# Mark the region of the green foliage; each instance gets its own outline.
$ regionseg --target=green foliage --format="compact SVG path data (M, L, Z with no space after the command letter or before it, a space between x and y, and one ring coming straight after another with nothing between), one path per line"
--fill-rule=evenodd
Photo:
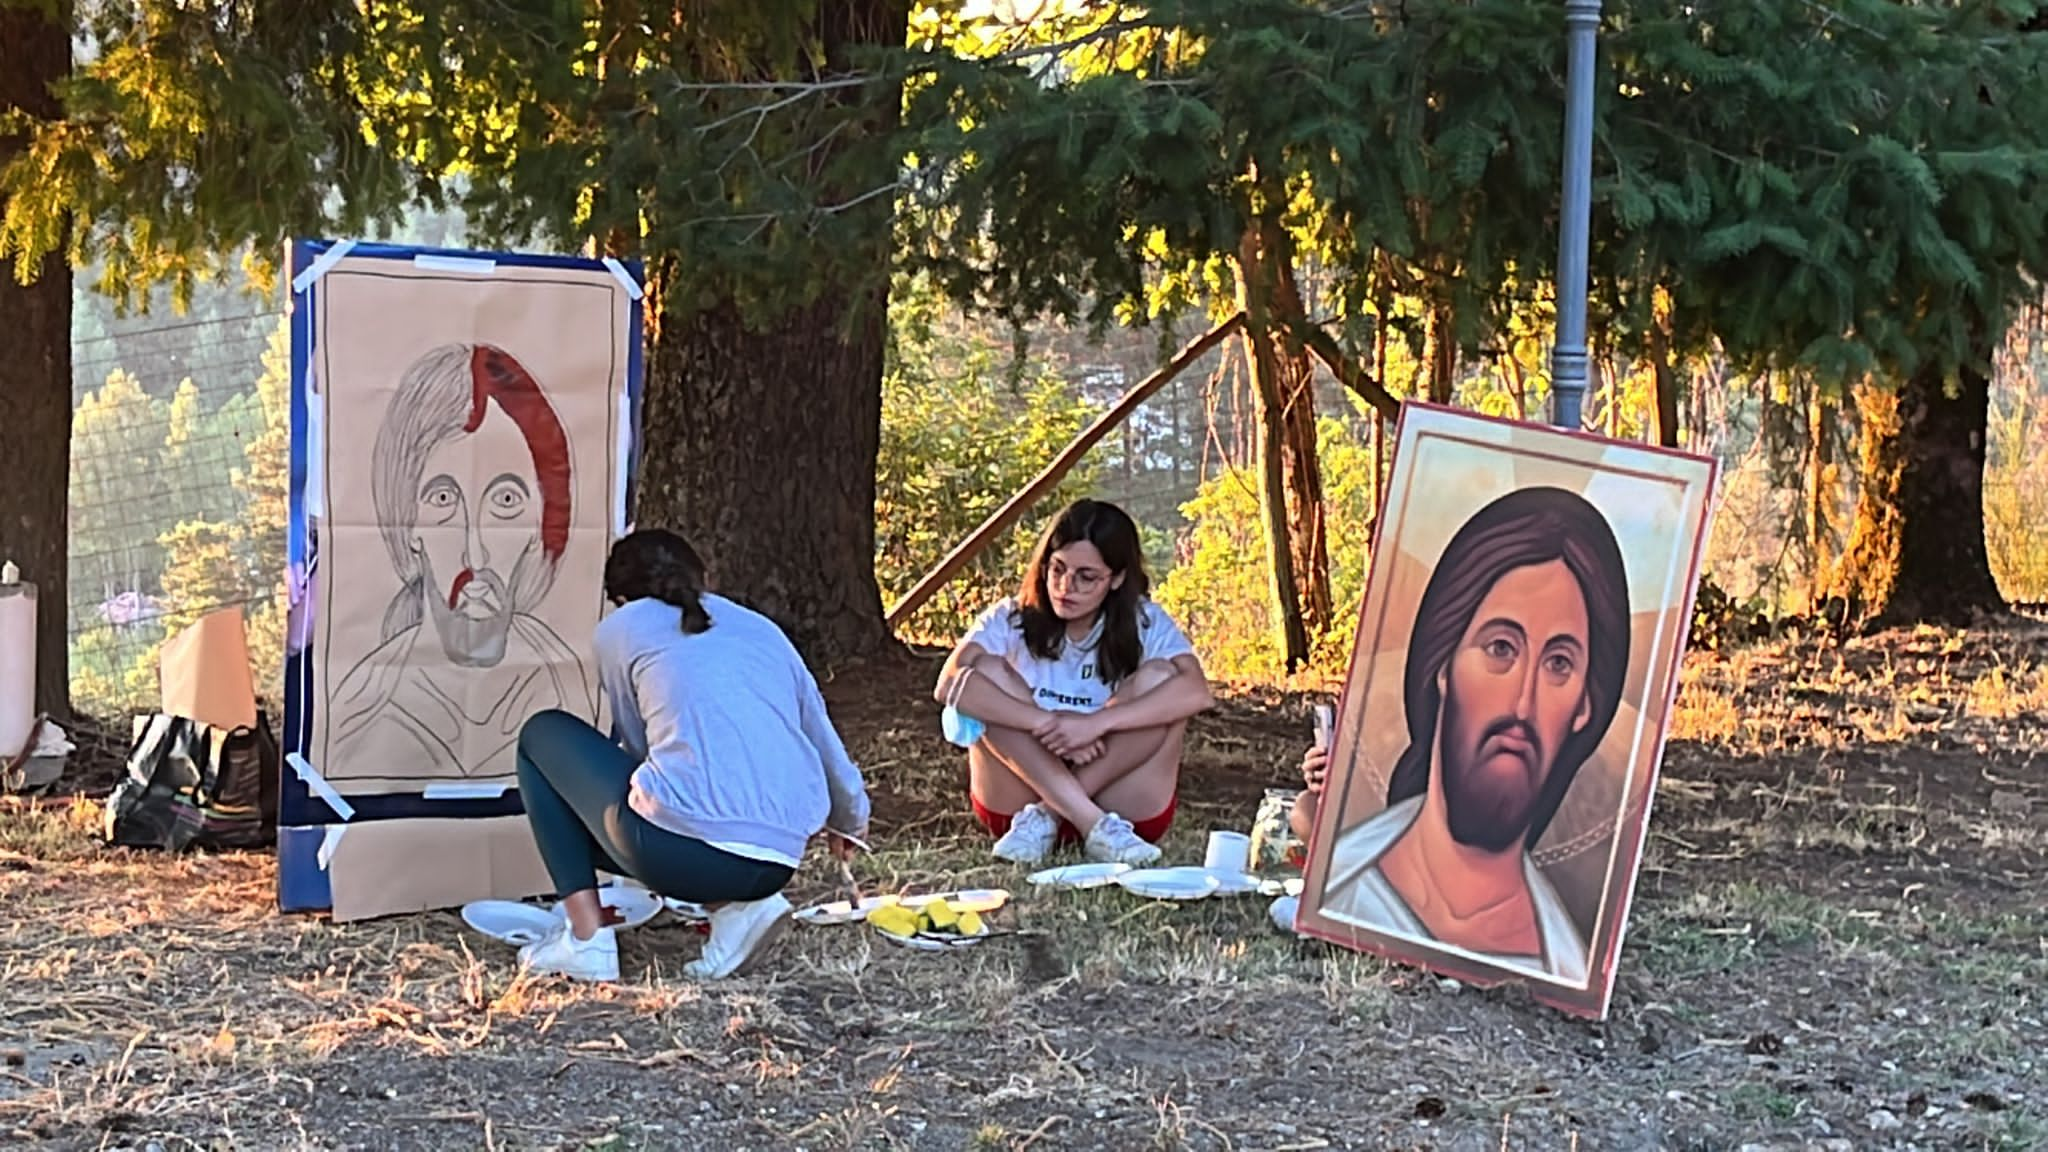
M1183 625L1212 675L1225 678L1268 680L1282 675L1285 663L1272 622L1272 603L1265 566L1259 561L1265 546L1255 470L1231 468L1207 480L1182 510L1191 523L1179 560L1156 589L1157 600ZM1351 652L1368 569L1367 536L1378 502L1371 450L1353 439L1340 421L1327 417L1318 422L1319 457L1323 466L1332 592L1338 623L1320 642L1312 657L1312 672L1340 676Z
M1513 0L1410 0L1394 9L1276 0L1172 0L1061 26L1071 46L966 60L938 39L913 48L932 76L913 86L904 120L919 177L900 241L910 265L931 270L955 297L1004 315L1143 317L1195 301L1277 186L1298 245L1333 276L1328 308L1340 318L1382 313L1378 302L1409 293L1446 301L1468 353L1516 311L1541 302L1554 276L1565 40L1554 9ZM1710 20L1681 0L1627 0L1609 7L1598 48L1592 277L1596 331L1610 329L1622 352L1701 351L1716 339L1740 365L1802 364L1833 378L1971 356L1973 323L2000 332L2028 273L2048 267L2048 32L2014 32L2030 4L1902 5L1886 0L1715 9ZM1390 310L1383 320L1412 343L1418 336L1412 314Z
M1056 367L1041 356L1012 364L1008 349L972 331L940 321L930 290L906 282L892 302L891 342L883 385L882 435L877 467L876 573L887 603L897 601L932 567L1026 484L1097 414L1092 407L1073 397ZM1015 591L1043 514L1091 491L1094 468L1092 451L1010 531L1002 535L897 630L902 637L951 643L986 605Z
M165 507L169 490L160 466L168 431L168 416L164 404L144 391L135 375L119 368L110 373L102 387L84 396L73 416L74 440L89 447L70 460L70 584L75 600L93 601L125 591L152 589L162 565L161 550L148 533L138 531Z
M26 283L46 253L61 250L75 267L100 266L98 288L126 304L145 301L151 285L168 284L182 309L200 279L229 271L233 255L255 247L248 269L262 274L293 234L363 234L376 221L392 219L417 192L392 153L371 145L373 109L360 95L367 17L353 0L307 0L284 9L205 6L147 0L140 3L79 5L82 29L96 50L61 88L64 119L29 125L31 144L0 173L0 258L13 257L16 275Z

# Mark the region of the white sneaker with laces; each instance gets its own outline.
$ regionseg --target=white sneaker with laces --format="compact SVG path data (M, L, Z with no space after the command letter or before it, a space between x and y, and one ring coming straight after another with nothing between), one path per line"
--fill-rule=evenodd
M1015 813L1007 832L995 842L992 851L996 857L1016 863L1031 864L1041 862L1054 848L1059 830L1059 819L1049 810L1038 803L1026 805Z
M1130 822L1116 813L1106 812L1086 836L1084 851L1087 857L1092 860L1141 866L1157 860L1161 855L1161 849L1138 836Z
M792 923L792 906L782 894L778 893L762 900L728 903L710 914L711 930L700 957L684 965L685 974L697 979L714 979L746 974L766 955Z
M612 926L602 927L587 940L578 940L565 919L546 937L522 947L519 953L520 964L537 975L561 975L580 980L598 982L617 982L620 977L616 932Z

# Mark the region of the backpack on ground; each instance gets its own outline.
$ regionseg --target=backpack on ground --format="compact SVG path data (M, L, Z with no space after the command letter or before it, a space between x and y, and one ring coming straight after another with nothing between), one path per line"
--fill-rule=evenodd
M275 843L281 751L265 714L259 710L254 728L217 729L186 718L158 713L136 719L136 732L127 757L127 775L108 796L104 828L110 844L178 852L187 849L258 849Z

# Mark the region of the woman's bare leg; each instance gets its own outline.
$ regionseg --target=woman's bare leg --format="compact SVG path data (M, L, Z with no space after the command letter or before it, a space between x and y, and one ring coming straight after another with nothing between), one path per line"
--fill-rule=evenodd
M1028 803L1041 803L1082 831L1092 829L1103 813L1067 763L1045 748L1032 733L990 725L970 753L970 787L983 806L994 812L1013 813Z
M1152 755L1093 794L1094 801L1102 810L1115 812L1134 822L1143 822L1163 812L1176 795L1182 757L1186 724L1180 721L1163 729L1149 730L1160 736Z
M1107 790L1132 773L1158 760L1167 750L1166 745L1172 742L1171 757L1177 767L1180 756L1179 737L1186 730L1183 724L1117 731L1104 739L1104 754L1077 769L1076 776L1098 801ZM1160 687L1179 672L1169 662L1152 661L1143 664L1123 681L1104 709L1125 705ZM1130 817L1131 812L1103 802L1102 807Z

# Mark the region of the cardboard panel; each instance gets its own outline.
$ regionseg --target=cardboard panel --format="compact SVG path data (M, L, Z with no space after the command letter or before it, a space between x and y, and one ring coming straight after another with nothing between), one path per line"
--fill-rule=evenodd
M521 899L553 891L524 816L476 819L411 819L362 822L346 827L334 845L328 865L333 920L339 922L454 907L481 899Z

